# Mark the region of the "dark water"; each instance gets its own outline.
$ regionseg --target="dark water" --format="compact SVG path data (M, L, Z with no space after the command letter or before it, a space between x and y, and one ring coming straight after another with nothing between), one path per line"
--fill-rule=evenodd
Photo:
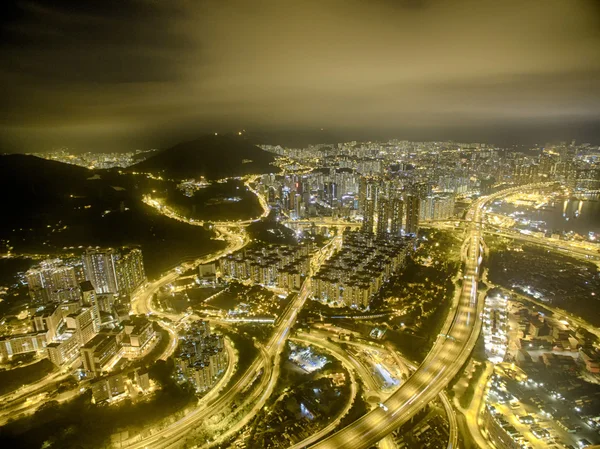
M546 221L549 228L567 232L572 231L583 235L592 232L600 234L600 202L597 196L593 198L579 199L564 199L562 202L558 201L551 205L551 208L547 210L541 210L533 213L539 217L537 219Z
M507 214L515 212L521 212L524 214L515 216L515 218L525 218L531 220L531 224L518 226L521 228L527 228L533 230L544 230L561 233L574 232L586 237L591 233L597 234L600 239L600 197L597 195L578 198L560 198L541 209L536 209L523 206L516 207L509 204L494 205L493 210L503 214Z
M0 258L0 285L4 285L7 286L16 282L18 277L16 276L18 272L23 272L27 270L37 262L31 259L19 258Z

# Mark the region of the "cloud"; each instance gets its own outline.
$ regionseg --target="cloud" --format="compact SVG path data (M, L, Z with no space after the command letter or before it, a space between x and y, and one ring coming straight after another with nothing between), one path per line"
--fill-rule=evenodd
M343 0L288 2L261 0L252 1L132 0L81 2L39 0L9 3L3 13L0 82L6 90L0 112L0 132L11 137L4 144L27 146L77 145L92 146L99 142L146 145L213 128L248 126L269 129L320 127L383 130L412 127L422 131L443 129L494 124L501 126L524 120L556 127L556 122L591 121L600 115L600 39L597 6L594 1L530 0L474 0L382 1L366 2Z

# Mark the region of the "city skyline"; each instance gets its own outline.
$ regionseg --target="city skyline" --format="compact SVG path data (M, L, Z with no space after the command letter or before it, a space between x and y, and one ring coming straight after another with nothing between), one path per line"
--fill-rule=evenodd
M600 449L600 314L596 313L600 296L600 4L595 0L316 0L169 0L11 0L0 3L0 84L5 87L0 108L0 406L0 448L37 449Z
M260 447L368 448L377 443L394 447L459 447L463 438L474 438L483 448L541 449L552 443L585 446L597 440L600 412L591 396L597 395L596 377L600 372L597 318L584 319L596 301L600 175L598 146L573 141L537 148L504 148L483 143L388 141L322 143L300 148L271 145L251 146L243 136L212 135L161 152L73 155L64 151L43 155L2 155L0 159L9 171L0 179L16 193L14 225L1 228L7 276L14 280L0 289L6 299L0 327L0 375L10 379L5 405L0 408L0 441L36 449L49 438L58 438L64 446L85 440L92 449L103 445L159 448L213 442ZM40 426L39 417L47 408L70 424L74 433L62 437L51 429L25 436L23 425ZM99 428L76 424L68 410L121 416ZM196 229L201 249L192 250L183 230ZM16 389L21 371L33 369L36 374ZM141 428L124 414L130 406L137 412ZM565 373L578 390L572 391L559 382ZM24 273L11 270L13 260L30 267ZM221 156L207 164L207 151L216 149ZM8 422L12 410L23 410L22 418ZM115 235L126 238L127 246L113 245ZM464 414L468 429L459 429L457 418ZM548 385L542 394L532 392L542 384ZM118 425L129 430L113 437ZM178 230L169 236L164 226Z

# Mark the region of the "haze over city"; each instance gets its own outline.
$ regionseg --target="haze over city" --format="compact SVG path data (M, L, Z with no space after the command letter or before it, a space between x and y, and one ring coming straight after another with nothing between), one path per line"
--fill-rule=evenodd
M501 144L562 140L598 141L600 83L600 7L595 0L510 0L501 2L488 0L315 1L293 2L257 1L194 2L185 0L80 2L32 0L2 2L0 83L5 87L0 112L1 150L30 152L68 146L91 151L119 151L153 147L163 148L207 132L236 132L241 129L267 135L269 142L304 140L303 144L332 140L405 138L416 140L475 140Z

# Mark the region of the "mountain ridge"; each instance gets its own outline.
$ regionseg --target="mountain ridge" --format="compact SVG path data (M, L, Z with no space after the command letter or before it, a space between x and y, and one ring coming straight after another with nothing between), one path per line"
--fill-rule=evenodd
M270 173L276 171L272 164L275 160L274 156L251 143L242 136L205 135L197 139L180 143L161 151L145 160L128 168L133 171L151 172L155 174L164 174L170 178L183 179L204 177L211 180L257 174Z

